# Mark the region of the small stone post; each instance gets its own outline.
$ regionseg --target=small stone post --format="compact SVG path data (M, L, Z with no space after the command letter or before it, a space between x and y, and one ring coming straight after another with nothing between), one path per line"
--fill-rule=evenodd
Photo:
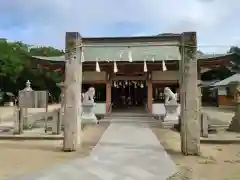
M229 131L236 132L240 132L240 81L236 81L238 82L233 82L229 84L231 90L229 91L233 92L230 94L233 94L234 98L235 105L236 105L235 109L235 113L234 117L233 117L229 127Z
M196 53L197 49L196 32L187 32L182 34L181 49L182 58L180 62L180 71L181 75L180 84L181 82L180 88L181 94L180 92L181 114L181 150L184 155L199 155L200 151L200 107L198 82L197 61Z
M63 150L67 152L75 151L80 143L81 123L81 97L82 75L82 62L81 57L82 47L76 47L81 45L81 41L80 34L75 32L66 32L66 59L65 82L65 89L64 100L65 104L64 113L64 133Z
M57 135L59 135L61 132L60 117L61 109L56 109L51 113L53 113L52 120L52 134Z
M57 84L60 88L61 89L60 100L61 105L59 115L59 124L60 128L59 126L60 130L63 124L63 120L64 106L65 102L64 104L64 90L65 90L64 86L64 82L59 83Z
M208 136L208 118L207 114L203 113L201 113L201 137L203 137L207 138Z
M24 119L23 112L23 108L20 108L16 107L14 114L14 130L13 134L22 134L23 132L23 117Z

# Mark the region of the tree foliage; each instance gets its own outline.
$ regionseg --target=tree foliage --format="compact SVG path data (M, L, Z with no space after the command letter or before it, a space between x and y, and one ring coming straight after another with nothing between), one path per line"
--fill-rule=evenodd
M32 60L31 56L58 56L63 55L64 51L56 49L52 47L33 47L29 45L25 44L21 42L9 42L5 40L0 40L0 89L6 92L11 92L15 94L20 90L24 88L26 80L30 80L32 83L33 89L49 90L53 94L57 97L60 91L56 84L56 83L60 82L61 78L61 74L59 72L55 72L49 69L32 69L30 65L30 61Z
M31 54L29 55L36 56L60 56L64 54L65 53L61 50L56 49L52 47L31 47L29 53Z
M23 70L26 63L24 62L28 54L28 47L27 45L20 42L16 42L14 43L8 42L5 40L1 40L0 43L0 72L1 76L3 76L8 77L11 81L15 82L18 79L21 72Z
M235 53L240 55L240 48L236 46L232 46L229 50L228 53Z

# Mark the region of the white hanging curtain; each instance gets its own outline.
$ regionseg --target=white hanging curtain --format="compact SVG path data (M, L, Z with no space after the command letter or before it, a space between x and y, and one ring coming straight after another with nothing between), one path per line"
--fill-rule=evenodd
M98 61L98 59L96 59L96 72L101 72L100 67Z
M114 62L114 73L117 73L118 71L117 65L115 60Z
M145 72L149 71L147 69L147 64L145 60L144 63L144 72Z
M84 62L85 61L84 57L84 53L82 49L81 54L81 62Z
M134 61L132 59L132 52L130 51L129 50L128 55L129 62L130 62Z

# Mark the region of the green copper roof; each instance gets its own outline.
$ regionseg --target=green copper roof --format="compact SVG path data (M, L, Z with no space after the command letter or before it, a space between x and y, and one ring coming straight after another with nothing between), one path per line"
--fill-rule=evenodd
M50 57L42 56L31 56L35 59L43 60L57 62L61 62L65 61L65 55L61 55L63 56L54 56Z
M197 58L202 60L209 59L213 59L220 58L228 56L235 54L236 53L226 53L222 54L197 54Z
M129 53L131 53L132 61L150 61L154 58L155 61L170 60L180 60L181 58L178 45L177 47L173 45L178 43L176 42L136 42L132 43L120 42L114 43L94 43L90 44L86 43L86 47L83 48L84 54L84 60L89 62L90 61L96 61L97 58L99 62L100 61L129 61Z

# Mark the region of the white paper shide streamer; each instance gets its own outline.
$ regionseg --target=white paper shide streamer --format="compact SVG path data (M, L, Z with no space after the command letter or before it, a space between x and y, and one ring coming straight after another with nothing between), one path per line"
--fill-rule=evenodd
M85 61L84 57L84 53L82 49L81 54L81 62L84 62Z
M155 62L155 57L153 55L152 60L152 62Z
M114 63L114 73L118 72L117 64L115 60Z
M162 61L162 71L167 71L167 67L166 66L164 58ZM166 56L166 60L168 60L168 56Z
M128 55L129 62L130 62L134 61L132 59L132 52L130 51L129 50Z
M101 72L100 67L98 61L98 59L96 59L96 72Z
M119 56L121 61L122 58L123 52L124 51L121 51Z
M145 72L149 71L147 69L147 64L145 60L144 63L144 72Z
M166 65L165 64L165 60L162 60L162 69L163 71L167 71Z

